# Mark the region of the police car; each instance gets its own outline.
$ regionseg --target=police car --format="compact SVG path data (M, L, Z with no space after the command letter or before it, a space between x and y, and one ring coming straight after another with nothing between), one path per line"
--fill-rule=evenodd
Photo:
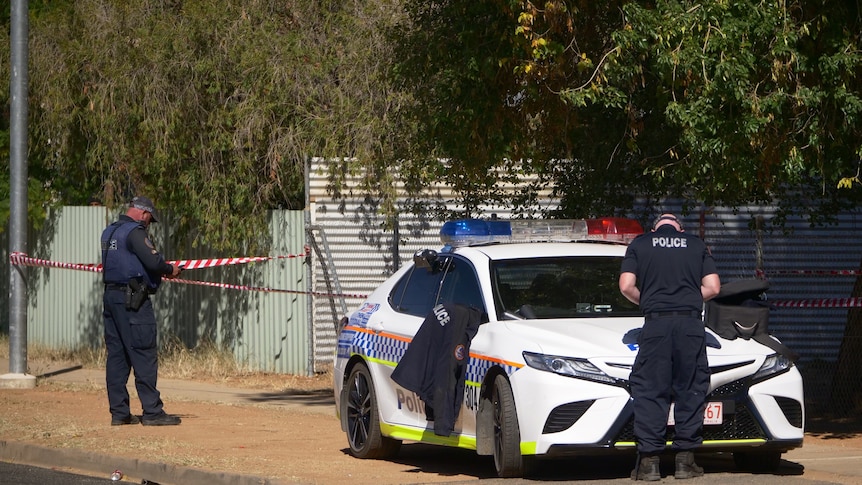
M358 458L385 458L395 455L404 440L472 449L481 455L492 455L499 477L514 477L527 475L536 459L611 453L636 453L629 375L637 352L637 336L644 316L618 290L619 269L628 242L644 231L636 221L618 218L583 220L448 221L441 229L442 250L419 250L412 261L375 290L360 307L342 320L334 366L336 411L352 455ZM699 451L732 452L738 468L767 471L778 468L782 453L802 445L804 414L802 378L793 361L752 340L726 340L707 329L707 349L712 378L704 418L703 444ZM391 377L426 318L443 303L477 308L483 316L464 356L465 377L457 383L463 387L453 430L447 436L438 435L420 395L395 383ZM668 424L668 445L673 440L672 412Z

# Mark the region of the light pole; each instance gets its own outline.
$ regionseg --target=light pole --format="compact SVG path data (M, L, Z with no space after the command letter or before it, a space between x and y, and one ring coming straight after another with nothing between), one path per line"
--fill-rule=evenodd
M27 178L28 66L28 0L11 0L11 17L10 142L10 210L9 233L9 253L27 253ZM0 387L9 388L35 388L35 377L27 374L27 289L24 268L10 263L9 335L10 345L9 374L0 375Z

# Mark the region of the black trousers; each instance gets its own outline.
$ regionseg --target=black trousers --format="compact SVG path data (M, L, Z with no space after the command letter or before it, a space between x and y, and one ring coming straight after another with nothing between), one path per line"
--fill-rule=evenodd
M106 372L106 383L110 412L113 418L121 419L130 415L129 395L127 385L131 370L134 370L135 385L141 404L144 417L154 417L163 413L163 404L157 386L158 365L157 332L156 320L152 304L149 297L138 311L125 310L125 292L121 289L106 289L104 293L104 335L107 353Z
M630 377L635 416L634 429L638 444L638 451L642 454L655 454L663 452L667 445L666 435L670 404L674 401L674 436L671 448L678 451L694 449L702 443L703 416L710 379L710 375L706 354L704 325L700 317L680 316L647 318L638 340L639 350Z

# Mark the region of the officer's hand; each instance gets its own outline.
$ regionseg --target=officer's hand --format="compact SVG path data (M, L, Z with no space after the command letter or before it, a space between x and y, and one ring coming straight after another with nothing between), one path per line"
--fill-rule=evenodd
M182 271L181 267L177 265L172 265L172 271L170 275L168 275L164 276L168 279L172 279L178 277Z

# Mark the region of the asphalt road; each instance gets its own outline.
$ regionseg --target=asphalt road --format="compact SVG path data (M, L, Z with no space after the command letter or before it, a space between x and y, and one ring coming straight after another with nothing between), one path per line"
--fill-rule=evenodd
M491 478L446 484L456 485L534 485L538 482L549 482L561 485L587 482L591 485L617 485L628 484L632 482L629 477L609 478L607 477L625 475L625 470L631 465L628 460L617 458L601 458L570 462L546 462L535 476L529 479L501 479ZM738 472L733 469L732 459L722 457L707 457L699 458L709 472L705 477L688 481L692 485L704 484L715 485L833 485L839 482L817 481L798 477L805 469L797 463L784 461L777 474L755 474ZM97 485L122 482L115 482L107 477L103 478L80 475L56 470L25 465L0 462L0 484L19 485ZM664 474L662 481L657 483L676 481L667 471L672 471L672 461L661 463ZM571 475L577 475L579 479L572 481ZM578 467L577 471L571 470L572 466ZM144 482L153 485L160 485L153 482Z
M80 475L49 469L25 465L0 462L0 484L19 485L102 485L116 483L109 478L99 478Z
M862 484L857 477L848 477L847 481L835 482L816 480L800 477L806 469L802 464L788 460L782 460L780 468L774 473L753 473L738 470L729 454L711 454L697 455L696 461L705 468L706 473L704 477L678 482L673 476L674 467L673 455L663 455L661 464L662 480L654 483L673 483L691 485L810 485ZM571 460L540 462L533 476L527 479L503 479L489 478L480 480L481 485L534 485L538 482L546 482L561 485L589 483L589 485L619 485L636 483L630 479L629 474L634 464L630 457L609 457L576 458ZM478 485L476 481L445 484L448 485Z

